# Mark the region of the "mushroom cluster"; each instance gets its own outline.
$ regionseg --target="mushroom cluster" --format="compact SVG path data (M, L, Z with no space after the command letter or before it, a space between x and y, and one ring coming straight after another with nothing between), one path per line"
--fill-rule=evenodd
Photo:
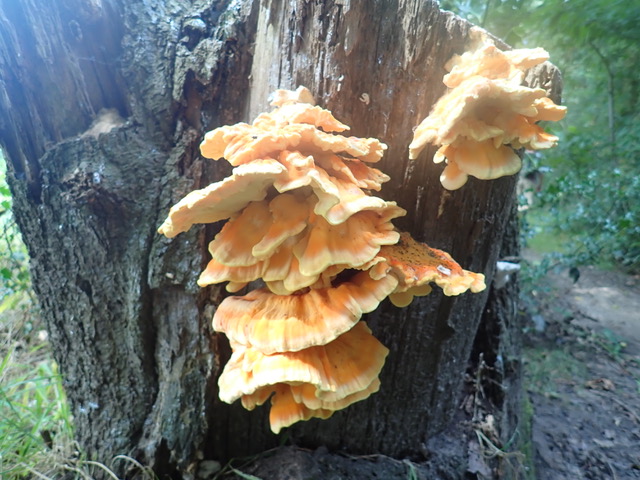
M429 281L438 284L448 296L485 289L484 276L463 270L449 255L412 239L408 234L398 232L390 221L407 213L395 203L373 195L389 177L371 165L380 160L387 146L376 139L343 136L348 127L335 119L330 112L315 105L312 95L304 86L295 91L278 90L274 95L274 111L260 115L252 122L220 127L206 134L200 150L205 157L217 160L223 158L234 166L232 175L203 189L191 192L172 208L159 232L171 238L197 224L229 219L208 246L212 258L198 279L200 287L228 281L226 288L231 294L247 288L245 295L228 296L220 303L213 317L213 330L227 335L233 352L219 379L219 397L228 404L240 399L245 408L250 409L271 400L270 424L273 431L313 417L327 418L335 411L363 399L380 389L379 375L388 352L360 317L376 309L385 297L401 307L409 304L414 296L430 293Z
M473 28L470 34L476 46L464 54L455 56L444 66L449 73L444 76L443 82L449 89L435 104L429 116L422 121L415 130L413 140L409 147L410 158L415 160L428 143L440 146L433 159L436 164L446 160L446 166L440 178L443 187L452 191L463 186L470 175L482 179L493 179L517 173L521 167L521 159L513 149L525 148L533 150L550 148L556 145L558 138L544 131L538 121L560 121L566 113L566 107L556 105L548 96L544 89L527 87L522 84L526 70L547 60L550 55L542 48L502 51L479 29Z

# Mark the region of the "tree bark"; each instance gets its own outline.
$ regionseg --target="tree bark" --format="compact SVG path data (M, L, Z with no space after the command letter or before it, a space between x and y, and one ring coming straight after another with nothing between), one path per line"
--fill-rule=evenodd
M199 226L169 242L155 232L171 205L188 192L229 175L228 165L199 158L198 146L206 130L249 119L268 108L267 95L277 88L308 87L357 136L378 137L390 147L378 167L393 178L381 193L410 212L395 224L418 239L450 252L465 269L486 273L490 283L508 219L513 216L514 177L487 182L471 181L454 193L443 190L439 182L441 167L432 163L433 148L411 163L406 152L413 130L443 91L444 63L454 54L464 51L469 24L437 8L436 2L415 0L357 2L264 0L87 2L80 0L49 2L0 0L0 140L7 155L16 216L31 255L33 280L72 407L79 442L91 457L107 462L116 454L131 454L160 473L176 477L195 470L198 458L226 459L262 451L281 442L269 431L265 407L252 412L218 401L216 379L230 353L225 337L210 331L210 318L224 295L219 287L199 289L194 282L208 259L206 247L220 225ZM488 292L451 298L435 293L399 310L386 302L366 319L375 334L391 351L382 374L380 392L324 421L314 420L296 425L286 433L294 444L309 447L323 446L351 453L420 456L428 439L449 426L458 407L458 396Z

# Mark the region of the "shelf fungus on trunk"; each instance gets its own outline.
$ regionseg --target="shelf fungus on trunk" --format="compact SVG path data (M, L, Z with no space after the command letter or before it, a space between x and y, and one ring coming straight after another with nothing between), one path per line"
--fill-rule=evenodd
M272 430L276 433L283 427L314 417L328 418L333 411L344 408L352 403L363 399L379 389L378 375L382 368L388 351L371 333L365 322L356 323L351 329L327 343L308 347L294 352L288 351L265 354L249 345L232 342L233 354L219 380L220 398L229 403L241 398L244 407L251 409L271 398L270 422Z
M378 255L384 259L380 266L387 268L387 272L399 280L399 284L389 297L391 302L398 307L403 307L412 302L414 296L421 296L430 293L431 289L428 283L433 282L443 289L443 293L448 296L456 296L469 290L475 294L485 289L484 275L465 270L446 252L432 248L425 244L416 241L407 233L403 232L399 242L395 245L383 247Z
M449 89L435 104L430 114L416 128L409 149L410 159L416 159L428 143L440 146L433 158L434 163L447 162L440 179L445 189L454 190L463 186L470 175L484 180L497 178L517 173L521 167L521 159L514 149L524 148L534 150L551 148L557 144L558 138L548 133L539 125L538 121L559 121L566 115L566 108L555 104L547 95L545 89L527 87L522 84L526 70L547 60L549 54L541 48L504 51L499 50L481 29L473 28L470 33L472 44L470 51L453 57L445 66L449 72L442 81Z
M428 294L432 281L448 295L484 290L484 275L465 271L446 253L429 247L396 230L391 221L407 213L395 203L373 195L389 177L371 165L381 158L387 146L375 138L348 137L341 133L349 128L334 118L330 111L317 107L310 92L302 87L295 91L276 91L273 112L260 114L253 122L220 127L207 134L200 148L203 156L217 160L223 158L234 166L231 176L186 196L172 208L159 232L171 238L197 224L229 219L208 247L212 258L198 279L199 286L228 282L226 288L230 293L253 287L244 295L229 296L220 303L213 317L213 330L227 334L233 353L219 379L220 399L230 403L239 399L248 410L271 400L270 423L273 431L313 417L328 418L332 412L364 399L381 387L378 377L388 352L361 319L363 314L373 311L387 296L395 305L407 306L415 296Z

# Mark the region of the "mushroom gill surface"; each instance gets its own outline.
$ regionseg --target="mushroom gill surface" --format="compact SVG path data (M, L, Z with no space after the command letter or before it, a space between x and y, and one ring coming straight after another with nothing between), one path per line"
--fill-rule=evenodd
M216 160L223 158L234 167L230 177L188 194L171 209L159 232L171 238L197 224L227 220L208 246L211 259L197 281L201 287L227 282L227 292L250 291L225 298L218 306L212 320L213 331L227 334L233 353L218 380L220 400L230 403L239 399L247 410L270 401L270 425L274 433L298 421L329 417L333 412L365 399L380 388L379 374L388 353L361 318L376 309L387 297L396 305L407 306L415 296L428 294L431 282L442 287L446 296L484 289L483 276L463 270L448 254L418 243L396 229L391 221L407 213L395 203L374 195L390 177L370 165L381 158L387 146L376 138L358 138L342 134L349 129L328 111L317 106L309 91L301 86L295 91L278 90L274 95L273 111L261 114L252 122L220 127L207 134L200 147L203 156Z

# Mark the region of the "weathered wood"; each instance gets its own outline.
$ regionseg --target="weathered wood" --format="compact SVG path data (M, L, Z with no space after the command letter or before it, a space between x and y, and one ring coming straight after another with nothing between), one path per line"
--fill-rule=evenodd
M91 456L107 462L116 454L131 453L164 475L193 470L199 457L222 459L258 452L277 444L279 439L269 432L265 407L250 413L217 400L216 378L230 353L225 338L210 331L210 317L222 297L220 288L199 289L194 282L207 260L206 246L220 225L198 227L170 241L154 233L170 206L186 193L228 175L228 164L201 159L197 148L204 132L220 125L250 120L267 107L267 95L276 88L310 87L319 102L352 127L352 135L378 137L390 146L379 167L392 177L381 196L395 200L410 213L395 223L419 239L450 252L467 269L487 273L490 281L514 198L514 178L469 183L457 192L443 191L438 179L442 167L431 163L433 148L411 163L406 152L413 130L443 91L444 62L464 50L469 24L438 9L435 1L411 0L358 2L257 0L215 1L50 2L0 0L0 140L7 154L17 217L32 258L33 278L76 420L78 440ZM386 303L366 320L391 353L381 376L381 392L325 421L309 421L286 432L296 444L396 456L420 454L425 441L450 423L488 292L448 299L437 292L401 310ZM104 108L117 111L111 130L96 137L85 134Z
M432 104L445 90L442 80L445 62L454 54L464 51L469 24L450 14L439 11L434 3L421 1L354 2L298 2L275 7L279 2L265 2L261 4L251 79L250 117L266 108L266 94L277 87L293 88L302 83L317 93L318 100L352 128L353 135L380 137L390 148L378 167L393 178L383 189L383 198L395 200L409 211L408 216L395 222L401 229L409 230L416 238L448 251L468 269L491 273L498 254L505 222L512 204L514 179L510 178L491 182L472 182L464 188L454 192L445 191L438 182L441 168L430 161L432 150L414 162L408 160L407 149L414 127L428 114ZM375 334L391 351L381 376L382 386L379 393L325 421L313 420L291 428L291 435L298 443L310 446L322 444L359 453L379 452L391 455L415 455L426 438L446 426L458 404L455 400L487 293L451 299L436 293L401 310L386 303L367 319Z
M0 6L1 57L0 136L7 155L16 216L32 258L33 282L41 302L54 353L63 374L81 446L92 457L108 463L117 454L132 454L161 471L189 467L207 431L207 410L215 376L215 352L209 334L210 312L204 315L205 294L194 284L206 251L204 231L193 231L169 246L155 231L170 205L186 191L226 175L219 167L200 161L198 147L202 137L198 102L206 104L206 115L215 122L236 122L240 117L230 85L241 87L247 83L250 41L243 32L250 27L251 2L230 7L226 1L186 6L183 2L103 2L95 4L71 0L67 2L3 2ZM105 125L102 109L114 109L124 118ZM189 16L208 20L204 33L190 27ZM97 120L108 133L95 137L88 132ZM199 74L208 80L206 88L195 79ZM202 100L190 92L202 88ZM231 54L239 43L243 49ZM195 48L192 39L201 40Z

